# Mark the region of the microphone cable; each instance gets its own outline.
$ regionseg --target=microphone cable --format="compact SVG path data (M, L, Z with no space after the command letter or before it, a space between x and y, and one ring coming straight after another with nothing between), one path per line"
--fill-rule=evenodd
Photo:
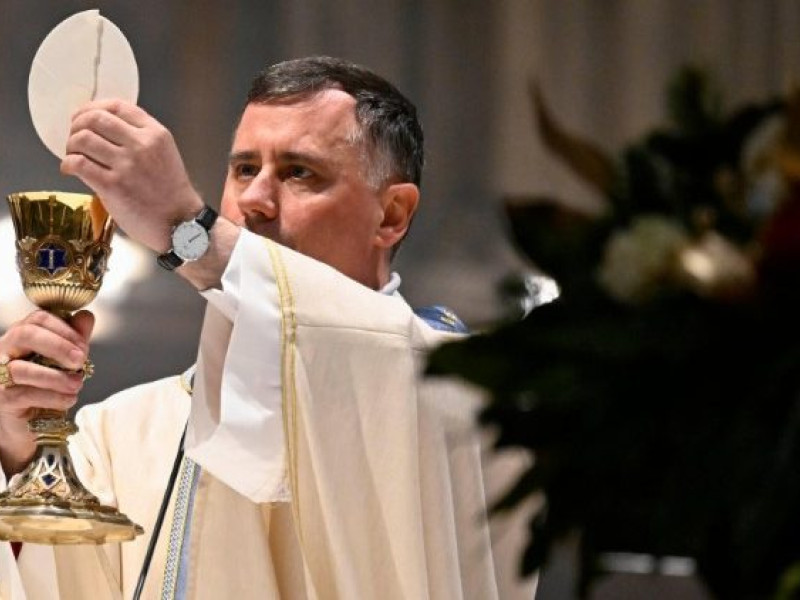
M173 490L180 468L184 454L184 444L186 432L186 426L182 435L169 479L148 546L148 547L133 596L133 600L139 600L146 580L156 545Z

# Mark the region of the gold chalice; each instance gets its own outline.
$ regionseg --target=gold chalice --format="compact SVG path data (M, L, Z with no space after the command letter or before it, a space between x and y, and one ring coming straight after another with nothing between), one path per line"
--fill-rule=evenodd
M111 250L109 243L115 226L99 200L92 195L60 192L28 192L9 195L8 200L16 233L17 262L25 294L36 305L63 318L90 303L99 290ZM77 431L76 425L63 411L39 410L29 423L30 430L36 435L37 451L32 461L23 472L13 478L7 490L0 495L0 539L47 544L81 544L131 540L144 531L115 508L103 505L78 480L67 447L67 437ZM44 357L34 356L29 359L51 367L61 368ZM91 375L90 363L84 368L84 376Z

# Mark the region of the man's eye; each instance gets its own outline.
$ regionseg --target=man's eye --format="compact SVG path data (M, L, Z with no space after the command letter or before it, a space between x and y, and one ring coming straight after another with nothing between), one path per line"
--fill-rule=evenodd
M286 168L285 173L285 177L288 179L307 179L313 175L312 171L305 167L300 165L293 165Z
M250 164L242 163L244 164L238 164L233 167L234 174L237 179L248 179L257 176L260 170L258 166Z

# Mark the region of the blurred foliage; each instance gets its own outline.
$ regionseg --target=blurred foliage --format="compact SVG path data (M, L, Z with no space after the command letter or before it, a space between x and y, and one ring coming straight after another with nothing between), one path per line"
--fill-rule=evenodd
M603 554L622 551L694 558L699 575L716 598L791 598L800 590L800 479L794 470L800 463L800 134L800 94L756 103L728 112L710 75L690 66L677 73L666 92L669 120L612 156L558 124L535 85L531 89L532 106L545 146L603 198L604 208L597 214L582 214L555 198L512 198L506 203L513 243L534 265L556 279L561 292L557 300L537 307L524 318L499 323L492 331L441 347L430 359L429 374L455 374L487 389L491 398L480 415L483 423L497 431L496 448L520 447L532 450L534 462L495 510L511 510L534 493L545 502L530 524L530 539L521 564L525 574L544 566L555 542L580 534L579 583L583 595L603 572ZM503 284L518 294L524 285Z

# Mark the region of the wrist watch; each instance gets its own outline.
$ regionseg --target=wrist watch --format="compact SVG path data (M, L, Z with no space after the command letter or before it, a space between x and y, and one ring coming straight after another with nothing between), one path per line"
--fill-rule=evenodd
M203 209L194 219L182 222L173 228L171 235L172 249L158 256L157 261L160 266L167 270L173 270L187 262L198 260L206 253L210 245L210 239L209 232L218 217L217 213L210 207L206 205Z

